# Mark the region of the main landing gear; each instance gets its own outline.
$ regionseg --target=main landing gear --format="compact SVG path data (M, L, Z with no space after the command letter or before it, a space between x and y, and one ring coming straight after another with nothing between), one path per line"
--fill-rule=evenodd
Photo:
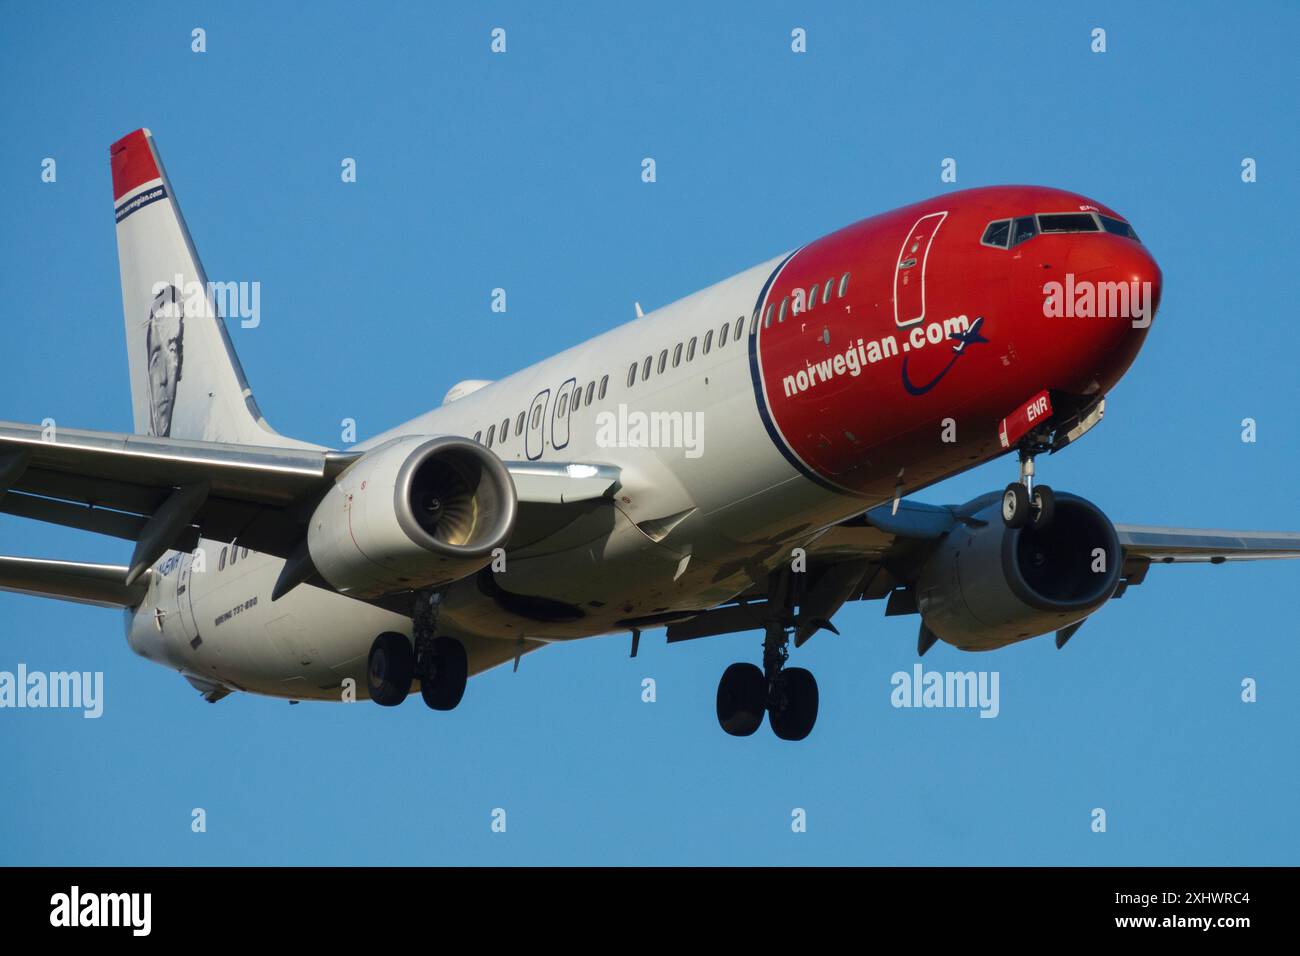
M437 592L419 595L413 621L414 642L398 632L385 632L377 637L371 647L368 664L368 684L371 699L382 706L395 706L405 700L416 677L420 679L422 699L430 708L444 711L454 709L462 699L468 677L467 656L461 641L445 635L436 635L436 619L441 596Z
M1037 530L1049 525L1054 514L1055 501L1053 491L1048 485L1034 485L1034 458L1036 453L1046 450L1046 446L1027 440L1019 446L1020 480L1009 484L1004 491L1001 510L1004 523L1008 528L1020 528L1028 525Z
M804 668L786 668L788 636L784 624L774 622L767 624L762 669L751 663L736 663L729 666L721 677L717 695L717 716L722 729L733 736L749 736L757 730L766 712L773 732L783 740L802 740L808 736L816 722L819 701L817 684L812 674Z

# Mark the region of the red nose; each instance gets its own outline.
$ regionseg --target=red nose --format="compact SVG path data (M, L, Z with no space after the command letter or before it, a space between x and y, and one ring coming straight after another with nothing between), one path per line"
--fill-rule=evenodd
M1041 287L1048 298L1051 327L1059 331L1050 350L1052 368L1057 375L1055 387L1083 394L1104 393L1125 373L1140 350L1159 305L1162 289L1162 274L1152 255L1136 241L1128 237L1090 235L1075 237L1052 286Z
M1115 281L1127 284L1130 290L1130 303L1136 297L1140 299L1140 304L1133 304L1133 310L1146 309L1145 320L1147 324L1153 319L1159 304L1162 284L1162 273L1157 263L1145 248L1129 240L1121 239L1123 245L1116 249L1110 262L1103 270L1113 273Z

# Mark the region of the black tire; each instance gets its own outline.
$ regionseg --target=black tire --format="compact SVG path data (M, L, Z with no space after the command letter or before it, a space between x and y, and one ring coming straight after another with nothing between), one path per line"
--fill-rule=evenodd
M445 635L433 639L433 659L434 673L431 679L421 679L421 695L426 705L435 710L446 711L454 709L463 698L468 676L466 651L460 641Z
M774 733L779 739L795 741L805 739L811 732L816 722L819 705L819 692L814 676L808 670L801 668L786 668L780 678L784 682L783 693L785 704L783 709L769 713L769 722Z
M719 683L717 695L717 713L719 724L726 733L735 736L748 736L753 734L761 724L766 711L767 683L762 671L753 663L734 663L725 670Z
M1019 528L1024 526L1030 521L1030 502L1028 493L1024 485L1018 482L1013 482L1007 486L1004 492L1001 509L1004 524L1009 528Z
M414 653L409 639L397 632L385 632L376 638L369 653L367 679L371 700L383 706L395 706L403 702L409 693L414 675Z
M1035 530L1046 528L1051 522L1054 516L1055 504L1054 494L1051 488L1045 485L1039 485L1034 488L1032 496L1032 526Z

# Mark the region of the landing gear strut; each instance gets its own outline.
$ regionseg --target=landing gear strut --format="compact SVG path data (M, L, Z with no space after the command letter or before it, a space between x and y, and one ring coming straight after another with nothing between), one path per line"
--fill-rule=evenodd
M421 697L430 708L437 710L452 710L458 705L464 694L468 676L467 655L461 642L449 636L436 634L436 627L442 594L433 591L418 595L413 620L413 641L396 632L387 632L376 638L369 655L368 680L371 699L384 706L396 706L408 696L413 680L419 677Z
M445 711L454 709L462 699L467 681L467 657L463 644L451 637L437 634L437 622L442 596L439 592L428 592L418 595L413 621L415 673L420 679L422 700L432 709Z
M750 663L735 663L726 669L719 684L717 699L717 714L722 729L733 736L748 736L756 731L766 711L773 732L783 740L801 740L808 736L816 722L819 700L817 684L812 674L804 668L785 668L788 657L788 634L784 623L772 621L766 627L762 670Z
M1020 480L1007 485L1002 500L1002 515L1004 523L1008 528L1019 528L1029 525L1035 529L1040 529L1049 525L1054 514L1054 494L1048 485L1034 485L1034 459L1036 454L1047 449L1045 445L1027 437L1019 446Z

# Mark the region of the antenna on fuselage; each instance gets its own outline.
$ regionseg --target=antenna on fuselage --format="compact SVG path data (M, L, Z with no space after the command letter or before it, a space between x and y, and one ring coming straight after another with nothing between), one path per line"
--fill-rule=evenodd
M639 319L644 317L644 313L641 306L639 302L634 303L635 308L636 316Z

